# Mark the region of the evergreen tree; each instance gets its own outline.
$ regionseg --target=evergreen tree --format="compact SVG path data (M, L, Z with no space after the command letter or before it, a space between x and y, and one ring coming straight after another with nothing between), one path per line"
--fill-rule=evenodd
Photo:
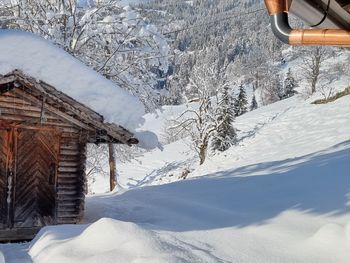
M276 90L279 101L280 100L284 99L285 95L285 90L280 76L278 75L277 75L274 81L275 88L274 89Z
M250 109L251 111L257 109L258 107L258 106L255 95L254 93L253 96L251 103Z
M246 93L244 88L242 84L241 83L239 93L237 97L234 101L234 110L235 116L239 116L247 112L247 107L248 101L247 103Z
M296 94L295 88L298 87L297 81L296 81L291 72L291 71L290 67L287 73L286 77L284 81L284 87L285 91L283 99L288 98Z
M212 146L211 144L213 150L224 151L228 149L233 145L237 143L237 136L236 131L232 124L233 124L235 116L234 111L232 106L233 104L233 98L230 93L228 85L224 85L222 89L221 99L218 104L216 112L216 131L213 137L212 142Z

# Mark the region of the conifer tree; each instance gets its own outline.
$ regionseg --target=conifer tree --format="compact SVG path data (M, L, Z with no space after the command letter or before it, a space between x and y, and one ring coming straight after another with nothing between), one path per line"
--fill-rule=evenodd
M295 88L299 86L298 85L297 82L293 76L290 67L287 73L286 77L284 81L284 89L285 91L283 99L284 98L288 98L296 94Z
M255 95L254 93L253 95L250 108L251 111L257 109L258 107L258 106Z
M274 85L275 87L274 89L276 90L279 101L280 100L284 99L285 95L285 91L283 83L281 80L281 77L278 75L277 75L274 81Z
M220 101L218 102L218 106L216 110L216 116L215 114L216 122L216 131L213 137L211 145L213 150L224 151L228 149L233 145L237 144L237 136L236 131L232 124L234 123L235 114L233 108L233 98L229 91L228 85L224 85L222 89Z
M237 97L234 101L234 112L236 117L241 115L247 112L247 107L248 101L247 103L246 93L244 88L242 84L241 83L239 93Z

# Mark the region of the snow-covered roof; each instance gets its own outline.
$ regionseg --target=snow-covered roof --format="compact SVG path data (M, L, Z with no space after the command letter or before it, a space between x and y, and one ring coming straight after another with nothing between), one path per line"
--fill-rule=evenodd
M94 110L104 116L105 120L120 125L133 132L143 123L144 108L142 103L135 97L129 94L116 85L85 65L81 62L53 44L45 40L30 33L16 30L0 30L0 74L4 75L17 69L34 78L45 82Z

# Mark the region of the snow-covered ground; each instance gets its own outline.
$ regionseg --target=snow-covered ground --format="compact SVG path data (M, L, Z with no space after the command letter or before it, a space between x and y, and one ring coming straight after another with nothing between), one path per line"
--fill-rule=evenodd
M237 118L236 123L240 138L239 145L222 154L211 155L203 166L199 167L196 158L186 139L165 145L163 151L158 149L146 153L131 162L119 165L119 182L125 188L113 193L87 197L85 224L77 226L72 225L48 227L43 229L34 241L28 244L0 245L0 263L3 255L7 262L73 262L253 262L349 262L350 250L350 96L344 97L332 103L321 105L313 105L298 96L261 108ZM146 120L152 124L154 133L162 130L162 124L174 109L166 109L156 117L146 116ZM186 180L178 180L184 168L192 171Z

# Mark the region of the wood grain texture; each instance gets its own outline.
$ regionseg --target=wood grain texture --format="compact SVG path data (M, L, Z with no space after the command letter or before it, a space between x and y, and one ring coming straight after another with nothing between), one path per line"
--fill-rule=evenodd
M32 230L48 224L79 223L83 215L86 185L85 165L86 161L86 143L120 143L133 144L133 134L118 125L105 123L102 116L45 83L34 80L18 71L14 71L6 76L0 76L6 83L0 85L0 242L7 234L7 240L13 240L34 235ZM11 172L13 176L13 188L10 205L6 202L8 186L8 177ZM52 131L60 131L58 135Z
M56 177L58 164L59 138L59 134L53 131L32 130L20 129L17 133L17 156L16 160L17 166L14 205L14 227L26 227L41 226L55 223L56 192L55 194Z
M18 70L15 70L4 76L0 77L0 94L1 92L1 80L4 80L5 84L17 83L10 88L12 93L17 93L16 95L28 100L32 103L36 104L40 104L43 98L45 98L45 106L44 108L57 116L86 130L92 131L89 138L89 142L96 143L123 143L129 145L138 143L138 140L135 138L133 133L118 125L104 122L103 116L65 94L59 91L45 82L38 81ZM3 94L8 93L8 88L6 88ZM37 113L33 112L30 114L34 115Z
M7 205L6 201L7 195L7 165L8 143L7 139L8 135L8 132L4 129L0 129L0 229L2 229L6 227L7 226L6 222L7 218Z

